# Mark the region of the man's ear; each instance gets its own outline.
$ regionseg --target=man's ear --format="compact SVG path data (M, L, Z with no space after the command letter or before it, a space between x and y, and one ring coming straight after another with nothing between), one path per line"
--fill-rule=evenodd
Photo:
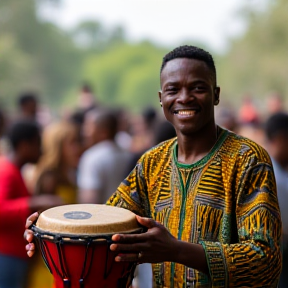
M219 104L220 100L220 87L216 86L218 87L215 87L214 92L214 104L215 106Z
M162 108L162 98L161 100L162 96L162 92L160 89L158 92L159 102L160 100L160 105Z

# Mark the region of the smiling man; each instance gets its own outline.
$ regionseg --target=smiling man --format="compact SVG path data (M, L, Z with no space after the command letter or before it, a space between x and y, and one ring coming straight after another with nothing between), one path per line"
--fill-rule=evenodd
M252 141L237 135L216 125L214 117L214 106L219 103L220 89L217 85L215 68L213 58L208 52L193 46L181 46L168 53L163 60L160 76L161 80L160 103L166 117L173 125L177 134L176 138L163 142L144 154L128 177L122 182L107 204L126 208L136 213L138 222L147 228L147 232L137 235L114 235L110 249L117 252L116 261L132 261L153 263L153 287L159 288L220 287L277 287L281 266L280 240L281 236L281 223L272 164L266 151ZM28 255L33 254L34 244L27 245ZM27 236L28 241L32 240L32 236Z
M123 182L107 204L120 206L133 211L143 217L138 217L138 221L149 229L143 235L114 235L113 239L116 243L111 245L111 249L120 252L117 261L133 261L153 263L154 287L277 287L281 264L279 242L281 234L281 223L273 171L269 156L265 150L253 142L217 126L214 117L214 106L219 103L220 90L216 81L216 71L212 56L204 50L191 46L182 46L172 51L164 57L161 69L161 90L158 95L165 116L175 127L177 138L165 142L155 147L143 155L135 168Z

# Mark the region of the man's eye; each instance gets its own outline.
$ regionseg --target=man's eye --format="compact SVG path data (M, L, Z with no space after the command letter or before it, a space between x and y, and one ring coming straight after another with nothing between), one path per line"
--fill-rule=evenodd
M192 88L194 89L193 90L200 92L204 92L206 90L204 86L196 86Z
M177 92L177 88L173 87L169 88L167 88L165 92L169 94L170 93L176 93Z

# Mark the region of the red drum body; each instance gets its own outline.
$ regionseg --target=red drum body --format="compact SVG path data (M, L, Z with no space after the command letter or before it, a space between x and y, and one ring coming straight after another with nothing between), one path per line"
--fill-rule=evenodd
M46 210L39 217L36 225L32 227L45 264L53 276L56 288L128 288L132 281L136 263L114 261L116 254L110 250L111 240L112 235L116 233L141 233L142 229L138 225L134 214L127 210L120 208L103 205L86 204L70 205L61 206Z

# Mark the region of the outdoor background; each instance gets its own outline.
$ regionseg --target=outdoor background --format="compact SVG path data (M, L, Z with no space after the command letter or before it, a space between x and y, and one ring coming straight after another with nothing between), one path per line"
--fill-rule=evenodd
M218 74L218 84L221 88L222 103L237 107L245 96L249 95L261 111L268 94L276 91L282 95L287 104L288 84L288 29L287 20L288 4L287 0L253 1L234 0L203 1L119 0L96 1L80 0L49 0L1 0L0 5L0 107L4 110L9 111L14 109L16 100L22 91L31 90L38 92L42 105L46 105L56 115L67 109L77 106L77 96L83 83L88 83L92 88L99 104L122 107L136 112L146 106L158 106L159 70L163 55L170 50L182 44L193 44L209 50L214 55Z

